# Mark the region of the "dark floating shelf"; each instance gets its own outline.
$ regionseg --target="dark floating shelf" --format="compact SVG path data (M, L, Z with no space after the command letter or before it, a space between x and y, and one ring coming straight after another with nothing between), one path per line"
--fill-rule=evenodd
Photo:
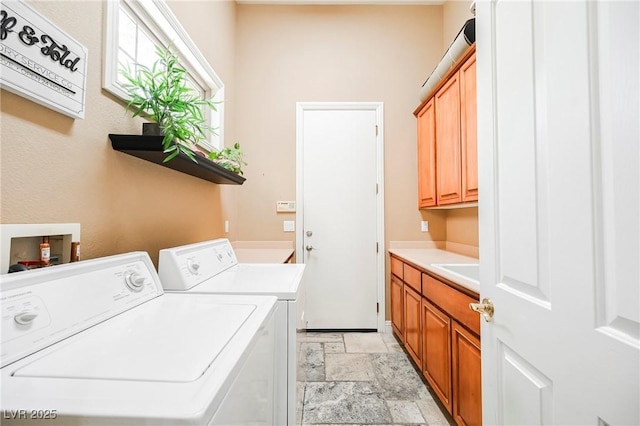
M129 135L109 134L113 149L157 164L207 181L219 184L229 184L242 185L246 179L239 175L230 171L202 156L196 156L197 163L192 160L184 154L180 153L178 156L166 163L162 163L166 155L163 151L162 136L151 136Z

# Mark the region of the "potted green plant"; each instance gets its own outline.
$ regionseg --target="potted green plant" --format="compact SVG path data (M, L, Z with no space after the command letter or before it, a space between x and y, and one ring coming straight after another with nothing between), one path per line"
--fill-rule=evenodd
M194 150L197 143L205 139L209 133L215 133L215 129L207 125L204 116L203 110L207 108L216 109L216 103L209 99L202 99L200 93L188 85L186 70L180 66L177 54L168 47L156 47L157 60L150 68L142 64L136 64L136 68L133 72L130 67L121 70L121 74L126 78L127 82L123 84L129 95L127 102L127 108L133 108L133 118L143 114L159 125L163 139L163 145L164 151L167 155L163 162L169 161L182 152L197 163Z
M236 142L232 148L226 147L218 151L213 151L209 153L209 158L214 162L231 171L240 175L243 175L242 167L248 164L242 160L244 155L240 147L239 143Z

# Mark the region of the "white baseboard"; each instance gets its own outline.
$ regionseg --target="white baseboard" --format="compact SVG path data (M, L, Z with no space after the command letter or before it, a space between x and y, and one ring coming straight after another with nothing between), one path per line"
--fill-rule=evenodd
M392 329L391 322L390 320L386 320L385 322L384 331L382 331L386 334L390 334L392 333Z

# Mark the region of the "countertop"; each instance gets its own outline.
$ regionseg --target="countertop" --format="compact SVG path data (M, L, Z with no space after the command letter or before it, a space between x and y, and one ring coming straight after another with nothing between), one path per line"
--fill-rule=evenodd
M237 258L240 263L287 263L293 258L294 250L293 242L289 241L235 241L231 243Z
M425 270L449 280L476 293L480 292L479 282L469 278L432 266L435 264L478 264L479 260L475 258L436 248L404 248L391 246L388 251L396 256Z

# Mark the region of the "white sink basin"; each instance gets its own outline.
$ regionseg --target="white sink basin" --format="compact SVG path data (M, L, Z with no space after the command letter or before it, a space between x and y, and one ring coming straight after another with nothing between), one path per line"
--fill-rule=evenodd
M479 264L432 264L433 268L434 267L448 272L479 283Z

